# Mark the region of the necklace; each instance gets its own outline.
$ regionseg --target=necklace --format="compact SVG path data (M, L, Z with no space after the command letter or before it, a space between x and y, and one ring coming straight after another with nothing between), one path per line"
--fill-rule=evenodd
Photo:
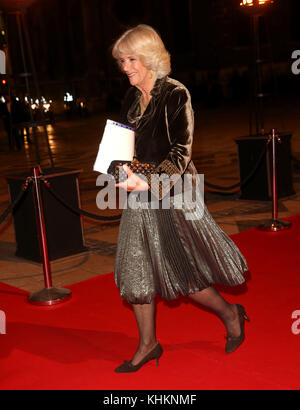
M141 96L140 99L140 105L142 114L144 113L148 105L150 100L147 102L145 102L145 100L143 96Z

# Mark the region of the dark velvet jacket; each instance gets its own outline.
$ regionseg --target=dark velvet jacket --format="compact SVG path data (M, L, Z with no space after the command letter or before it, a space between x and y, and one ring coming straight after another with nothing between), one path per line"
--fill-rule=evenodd
M135 87L131 87L127 92L124 99L121 112L121 122L134 128L135 132L135 157L141 162L154 162L157 168L151 173L160 175L164 173L170 176L175 175L179 178L185 173L195 173L195 169L191 161L194 124L194 118L190 95L188 91L184 85L177 81L168 77L165 77L156 81L151 93L152 97L144 113L142 115L139 101L140 101L141 92ZM152 192L160 199L162 198L162 193L160 184L155 184L148 174L148 183Z

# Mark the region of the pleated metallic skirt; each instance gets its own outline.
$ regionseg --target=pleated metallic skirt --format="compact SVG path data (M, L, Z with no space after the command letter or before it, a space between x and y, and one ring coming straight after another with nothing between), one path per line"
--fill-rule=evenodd
M121 297L130 303L137 304L150 303L157 294L167 300L172 300L181 295L185 296L206 288L214 284L219 284L227 286L234 286L242 284L245 280L243 274L248 269L246 260L235 244L217 224L208 211L205 204L187 205L177 210L171 197L170 209L124 209L120 223L117 250L115 262L115 281L120 291Z

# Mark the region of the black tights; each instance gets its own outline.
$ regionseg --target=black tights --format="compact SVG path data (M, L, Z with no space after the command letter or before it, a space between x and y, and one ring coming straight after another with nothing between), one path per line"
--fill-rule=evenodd
M192 300L214 311L220 318L226 327L227 333L233 336L239 336L241 331L237 313L236 306L229 303L220 295L214 287L210 287L189 295ZM140 362L145 355L155 346L156 342L155 310L155 302L154 300L149 304L133 304L133 309L137 323L139 332L139 345L132 360L132 364L134 365Z

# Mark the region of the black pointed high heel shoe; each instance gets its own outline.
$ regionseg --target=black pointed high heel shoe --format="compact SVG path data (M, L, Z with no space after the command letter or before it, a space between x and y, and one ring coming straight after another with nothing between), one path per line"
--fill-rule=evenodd
M115 369L115 372L120 373L129 373L138 371L142 366L151 360L157 359L156 360L156 366L158 366L158 362L163 352L163 350L160 344L158 342L155 347L137 364L135 365L132 364L131 361L124 361L124 363Z
M241 331L241 332L240 336L231 336L227 334L228 335L224 337L228 340L227 341L225 348L225 352L227 353L231 353L237 349L244 340L245 339L244 328L244 322L245 320L250 321L249 317L247 315L243 306L238 304L237 305L238 315Z

